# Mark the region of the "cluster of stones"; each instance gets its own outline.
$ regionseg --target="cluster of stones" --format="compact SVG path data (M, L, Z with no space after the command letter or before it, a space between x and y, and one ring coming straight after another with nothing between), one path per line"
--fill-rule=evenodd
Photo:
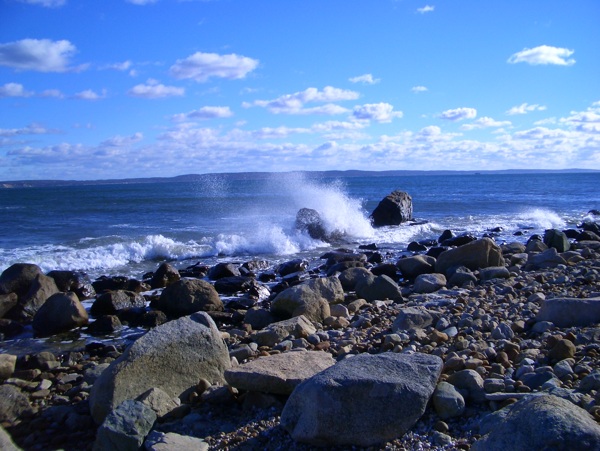
M490 238L454 237L448 232L432 242L411 243L411 248L425 247L418 253L390 262L372 245L356 251L343 249L327 253L320 269L308 271L308 262L296 259L271 270L264 262L222 263L209 268L198 265L180 272L166 263L142 282L119 278L104 278L89 284L75 273L61 275L72 284L60 292L55 276L42 274L34 265L15 265L0 275L1 301L10 317L2 333L29 317L40 336L85 326L93 333L113 332L123 323L146 325L150 330L125 350L97 344L58 357L45 352L31 356L0 355L0 420L13 439L0 428L0 443L31 449L140 449L229 449L244 443L252 450L308 446L402 446L418 430L432 447L487 449L600 449L600 328L600 229L592 222L582 230L550 230L542 237L531 237L527 244L511 243L500 246ZM90 313L96 320L90 324L79 298L95 297ZM47 276L55 280L57 292L39 288ZM44 308L55 296L64 299L57 310Z

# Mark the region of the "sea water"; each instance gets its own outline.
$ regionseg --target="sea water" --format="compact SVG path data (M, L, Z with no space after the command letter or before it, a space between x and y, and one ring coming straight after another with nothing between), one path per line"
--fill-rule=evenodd
M550 228L574 228L584 220L593 219L587 212L600 208L599 173L494 174L488 173L391 176L385 174L351 175L312 172L263 174L205 175L190 181L173 181L166 183L120 183L28 188L0 189L0 272L16 262L36 263L45 271L58 269L85 271L93 279L101 275L123 275L139 278L166 260L179 269L200 262L211 265L221 261L244 261L257 258L275 263L295 258L314 259L333 247L355 248L362 244L374 244L391 255L399 255L411 241L437 238L447 228L456 234L469 233L479 237L498 227L495 238L498 242L524 241L530 236ZM412 197L415 222L393 227L372 228L368 217L380 200L394 190L407 191ZM318 210L327 230L342 232L345 240L332 244L313 239L295 229L294 224L297 211L304 207Z

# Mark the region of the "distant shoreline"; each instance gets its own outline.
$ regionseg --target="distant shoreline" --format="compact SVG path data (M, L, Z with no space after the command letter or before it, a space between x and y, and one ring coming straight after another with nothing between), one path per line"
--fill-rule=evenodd
M233 180L248 180L267 177L277 174L296 174L301 173L317 177L364 177L407 176L471 175L507 175L530 174L560 174L583 173L600 173L600 170L574 168L558 170L532 169L522 170L518 169L500 170L479 170L475 171L451 170L399 170L377 171L348 170L314 171L252 172L191 174L168 177L159 177L112 179L82 180L30 180L0 181L0 189L81 186L130 184L168 183L179 182L189 182L200 181L208 177L223 176Z

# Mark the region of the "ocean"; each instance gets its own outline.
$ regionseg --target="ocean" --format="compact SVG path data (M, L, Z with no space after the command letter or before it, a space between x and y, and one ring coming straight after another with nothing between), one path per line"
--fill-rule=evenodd
M167 261L179 269L201 262L209 265L225 261L266 260L274 264L298 257L314 261L329 249L343 247L353 249L361 245L374 243L394 261L412 240L437 239L446 228L457 234L470 233L479 237L499 227L494 237L498 242L525 241L534 233L542 234L548 228L574 228L589 216L588 211L600 208L600 173L544 173L522 174L463 173L446 175L424 173L402 176L373 173L337 174L311 172L266 174L206 175L191 181L174 181L166 183L121 183L0 189L0 272L16 262L36 263L45 271L58 269L85 271L92 280L102 275L122 275L138 278ZM381 199L394 190L405 191L412 196L415 222L395 227L372 228L368 217ZM303 207L318 210L328 231L343 231L344 242L330 244L315 240L294 229L296 213Z

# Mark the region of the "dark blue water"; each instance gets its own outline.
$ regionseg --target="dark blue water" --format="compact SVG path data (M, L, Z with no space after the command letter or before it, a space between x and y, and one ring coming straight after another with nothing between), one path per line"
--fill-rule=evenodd
M331 246L297 232L293 226L296 212L303 207L319 210L329 230L341 230L346 234L348 247L371 242L400 252L412 240L437 238L444 229L480 235L495 227L503 227L503 232L496 238L501 241L525 240L529 235L554 227L563 228L573 227L586 218L588 210L600 208L600 174L493 174L335 177L312 174L276 174L243 178L220 175L205 176L200 181L188 182L71 186L63 187L0 189L0 272L15 262L33 262L45 270L62 269L85 270L93 277L103 274L124 274L138 277L167 259L180 268L201 261L208 264L227 259L242 260L257 257L278 261L292 258L317 256ZM367 217L382 198L397 188L407 192L413 197L414 216L426 224L372 229ZM518 230L527 232L523 238L513 236Z

